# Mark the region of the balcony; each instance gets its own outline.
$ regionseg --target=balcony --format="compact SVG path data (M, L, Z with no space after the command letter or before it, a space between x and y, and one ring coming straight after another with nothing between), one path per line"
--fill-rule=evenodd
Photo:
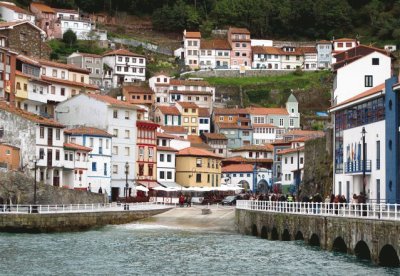
M346 174L358 174L363 173L364 169L363 166L364 162L360 160L356 160L358 161L346 162L344 163L345 171ZM365 173L370 174L372 165L371 164L371 160L365 160Z

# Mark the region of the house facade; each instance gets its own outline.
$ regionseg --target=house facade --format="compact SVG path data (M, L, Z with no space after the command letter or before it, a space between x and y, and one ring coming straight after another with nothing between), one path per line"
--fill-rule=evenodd
M9 22L25 20L29 21L34 24L35 24L35 16L30 12L19 7L13 3L11 2L6 2L2 1L4 2L0 2L0 16L3 21Z
M331 41L321 40L323 41L318 41L316 44L317 52L317 56L318 68L325 69L329 69L331 68L332 60L332 45Z
M201 36L200 32L188 32L184 29L183 36L183 53L184 57L185 65L191 67L189 68L194 69L199 68L199 60L200 42Z
M96 85L100 87L102 86L103 72L103 66L102 57L99 55L85 53L81 53L77 52L76 53L72 53L67 59L67 63L75 66L89 71L89 83L92 84Z
M171 147L171 140L175 138L170 135L163 133L157 132L157 181L162 185L167 187L174 186L176 182L175 176L176 158L176 154L178 150Z

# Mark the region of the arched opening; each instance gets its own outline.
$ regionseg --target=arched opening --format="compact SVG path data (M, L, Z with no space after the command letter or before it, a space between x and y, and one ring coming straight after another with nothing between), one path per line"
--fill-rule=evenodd
M282 235L282 241L289 241L291 240L291 236L288 230L289 229L284 229L284 231Z
M303 235L301 231L298 231L295 236L295 240L304 240L304 239Z
M268 182L264 179L262 179L258 182L257 187L257 191L261 193L267 193L268 191L268 186L269 188Z
M279 235L277 229L274 227L271 232L271 240L277 240L279 239Z
M252 229L252 235L254 236L258 236L258 232L257 227L255 224L253 224Z
M312 234L312 235L309 241L309 245L314 246L320 246L320 242L319 238L317 234Z
M365 242L361 240L357 243L354 251L356 256L360 259L371 260L371 255L370 250L368 246Z
M390 245L388 244L384 246L383 247L379 254L379 265L383 266L392 267L399 267L400 265L399 257L398 257L397 253L393 247L393 246Z
M342 237L337 237L334 241L333 243L332 250L335 251L343 253L347 253L347 247L345 242Z
M240 187L244 188L245 192L246 191L250 189L250 185L246 180L242 180L238 183Z
M266 239L268 238L268 231L267 227L263 226L261 230L261 238Z

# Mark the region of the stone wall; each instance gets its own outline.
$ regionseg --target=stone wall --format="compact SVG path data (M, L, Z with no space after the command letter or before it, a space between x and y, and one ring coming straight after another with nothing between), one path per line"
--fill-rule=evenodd
M108 196L105 194L92 193L90 192L73 190L47 185L42 183L38 183L37 188L37 204L45 205L64 204L81 204L104 203L108 203ZM4 204L10 202L13 204L33 204L34 192L34 179L22 173L17 172L3 173L0 172L0 204Z
M313 245L319 245L326 250L336 250L356 255L361 254L356 249L361 243L365 243L368 249L363 251L369 251L370 255L370 259L376 263L381 263L380 255L384 247L388 246L392 247L397 254L398 259L400 255L400 242L399 238L400 228L400 222L390 221L375 219L362 219L339 217L326 217L322 216L264 212L265 211L256 211L236 209L236 225L239 233L248 235L259 236L263 238L282 240L303 240L307 243ZM344 241L344 248L337 248L340 240Z
M11 29L0 30L0 35L5 35L8 39L7 46L12 50L16 51L21 54L38 58L49 59L51 51L51 49L46 43L42 41L41 35L39 30L29 24L22 24L15 26Z
M300 199L306 196L308 197L318 193L324 197L331 194L333 179L332 156L330 132L328 132L325 137L306 141L305 146L304 171L303 181L300 186Z
M275 76L286 75L294 72L294 70L269 70L253 69L247 70L242 74L240 74L240 70L220 69L216 70L203 70L187 72L183 73L182 76L186 75L190 75L190 77L199 77L203 78L208 77L247 77L268 76Z
M136 211L102 212L70 213L44 214L8 214L6 213L0 214L0 232L16 232L35 233L56 232L79 231L86 230L95 227L99 227L111 224L123 224L142 219L168 211L170 209L161 209L157 210Z

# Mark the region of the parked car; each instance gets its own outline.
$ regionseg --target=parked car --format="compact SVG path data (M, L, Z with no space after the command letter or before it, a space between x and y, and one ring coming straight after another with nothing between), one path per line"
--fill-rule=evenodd
M227 196L221 201L222 205L236 205L236 200L239 198L236 196Z

